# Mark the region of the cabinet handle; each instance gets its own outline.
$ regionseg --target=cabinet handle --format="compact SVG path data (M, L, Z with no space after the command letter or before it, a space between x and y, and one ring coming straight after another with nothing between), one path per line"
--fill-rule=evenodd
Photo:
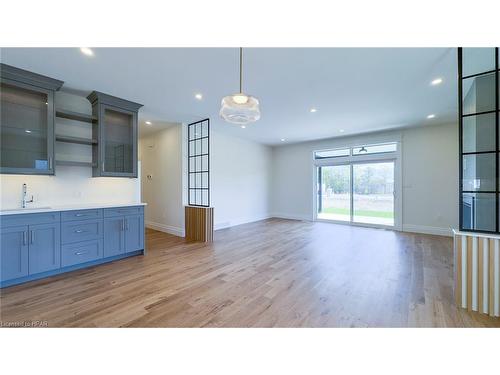
M75 255L83 255L87 253L87 251L84 251L80 252L76 252Z
M31 232L30 230L31 238L30 243L33 244L34 244L35 240L35 235L33 229Z
M81 217L86 216L86 214L75 214L76 217Z
M84 233L84 230L75 230L75 233Z
M124 219L125 221L125 228L128 232L129 229L129 226L128 219Z
M52 170L53 166L52 168L52 157L49 157L49 170Z
M24 231L23 234L23 245L27 245L27 231Z
M106 171L105 170L105 165L103 160L102 165L102 172Z

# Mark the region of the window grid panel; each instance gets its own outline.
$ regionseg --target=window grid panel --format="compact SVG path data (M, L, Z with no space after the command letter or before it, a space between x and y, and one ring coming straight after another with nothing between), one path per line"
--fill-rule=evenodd
M464 65L471 65L466 60L465 49L458 48L459 118L459 146L460 154L459 185L459 222L460 230L466 231L490 233L500 233L499 220L500 215L499 208L500 190L499 183L500 167L499 163L500 157L500 139L499 124L500 118L499 73L500 69L499 60L499 48L491 48L494 55L494 70L486 69L482 71L476 71L468 75L464 74ZM483 134L479 129L475 129L475 135L490 139L482 139L483 144L478 145L476 138L472 144L464 132L464 125L470 126L470 118L478 119L483 115L490 115L490 123L488 126L482 124ZM478 86L478 82L482 82L483 87L473 87L473 94L484 95L479 99L473 98L477 102L467 103L465 96L467 90L472 90L467 85L471 86L471 82ZM464 176L467 164L465 159L474 160L471 171ZM493 156L488 162L478 163L478 160L486 160L489 154ZM491 138L493 138L495 151L489 151L492 147ZM484 180L486 184L483 191L480 187ZM485 134L484 128L488 128L488 137ZM489 223L485 222L485 217L489 219ZM484 172L487 168L490 173ZM495 125L491 124L492 119Z
M188 205L203 206L209 207L210 203L209 174L209 134L209 119L205 119L188 125Z

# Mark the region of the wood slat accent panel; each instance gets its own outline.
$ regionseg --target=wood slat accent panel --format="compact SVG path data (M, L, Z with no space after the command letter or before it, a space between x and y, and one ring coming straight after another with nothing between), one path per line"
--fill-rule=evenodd
M207 242L213 242L214 234L214 223L213 219L214 215L214 211L213 207L203 207L185 206L185 228L186 238L188 241Z
M489 307L489 315L494 316L494 303L495 299L494 292L495 291L494 284L494 260L495 244L495 240L491 239L490 241L489 254Z
M470 237L467 237L467 276L466 274L467 280L467 307L469 311L472 311L472 237L468 236Z
M461 307L462 303L462 236L456 235L454 241L455 239L455 257L456 261L455 266L455 300L457 306Z
M500 283L500 254L496 256L496 251L500 252L498 239L468 235L461 233L455 235L454 242L454 251L455 267L454 274L455 302L458 307L496 317L500 316L500 310L496 307L500 300L500 285L495 285Z
M483 280L484 276L483 271L483 259L484 243L489 241L488 240L483 238L479 238L478 241L478 262L477 281L478 289L477 293L478 299L478 311L482 313L483 313Z

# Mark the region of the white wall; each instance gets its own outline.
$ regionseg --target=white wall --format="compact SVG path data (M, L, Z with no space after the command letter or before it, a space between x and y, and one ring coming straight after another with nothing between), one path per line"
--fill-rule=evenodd
M35 196L33 206L54 206L71 204L114 203L136 203L140 201L140 179L99 177L91 178L92 171L90 167L80 167L56 166L56 176L0 175L1 209L17 208L21 206L22 192L22 184L26 183L28 187L28 193ZM91 161L91 146L55 143L56 159L60 157L65 159ZM86 98L62 92L56 92L56 107L84 113L91 114L91 107ZM86 137L90 137L92 127L88 124L62 119L56 119L56 133Z
M180 236L184 236L183 177L183 157L182 146L183 142L182 127L180 124L139 139L139 157L142 167L141 179L142 187L142 200L148 204L145 211L145 221L147 226L154 229ZM148 180L147 175L151 175L152 179Z
M211 136L211 205L215 207L214 212L216 229L264 219L270 216L270 199L272 156L271 148L254 142L212 131Z
M254 142L231 136L211 130L210 176L211 190L211 204L214 208L215 226L218 229L263 219L269 217L269 201L272 157L271 148ZM186 190L186 162L186 147L182 147L186 142L185 127L178 125L142 138L139 143L139 157L142 163L142 200L148 204L146 211L146 226L179 236L184 236L184 207L187 203ZM148 174L152 176L151 180L146 179Z
M271 193L271 210L273 216L309 220L313 220L313 181L312 152L316 150L340 147L353 144L386 142L400 138L402 144L403 230L435 234L450 234L450 229L458 226L458 127L455 123L446 125L429 126L350 137L345 137L281 146L273 148L273 173Z

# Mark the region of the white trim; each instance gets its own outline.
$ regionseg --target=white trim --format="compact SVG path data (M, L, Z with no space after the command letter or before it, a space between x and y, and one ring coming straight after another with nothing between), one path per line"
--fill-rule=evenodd
M167 233L177 236L181 237L185 237L185 233L184 228L174 227L176 226L171 226L159 223L149 221L145 221L145 226L148 228Z
M408 224L403 224L402 229L405 232L418 233L435 235L452 237L451 236L453 235L452 229L448 228L435 227L418 225Z
M462 231L455 229L453 229L453 234L457 235L473 237L489 238L494 239L500 239L500 235L498 234L493 234L477 232L472 232Z
M260 221L268 219L274 216L267 214L265 215L251 218L241 219L231 222L225 222L217 223L213 226L215 231L232 227L244 224Z
M272 218L277 218L293 220L306 221L312 221L312 219L310 216L306 215L293 215L282 213L274 213L269 216Z

